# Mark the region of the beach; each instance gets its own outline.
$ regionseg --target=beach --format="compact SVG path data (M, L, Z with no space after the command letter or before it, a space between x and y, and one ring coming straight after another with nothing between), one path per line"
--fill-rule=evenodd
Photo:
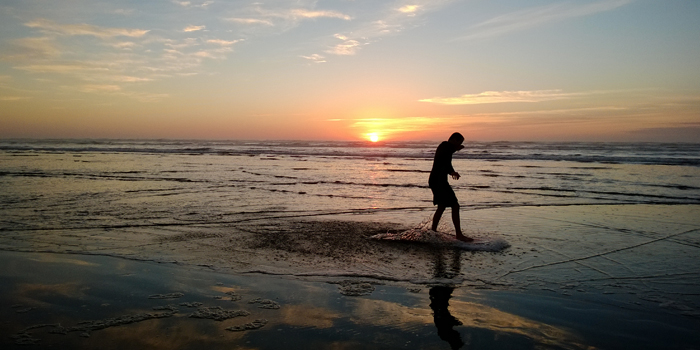
M456 153L453 163L463 179L451 182L462 207L462 228L471 236L508 242L489 251L462 249L424 239L393 241L372 239L375 235L415 232L428 238L425 224L434 210L427 182L434 142L369 145L362 143L152 141L47 141L15 140L1 143L0 258L3 262L3 348L60 347L82 348L119 347L184 349L193 347L269 349L276 348L400 348L695 349L700 342L700 281L700 163L697 144L579 144L509 143L467 144L465 151ZM447 215L438 230L449 234L452 228Z

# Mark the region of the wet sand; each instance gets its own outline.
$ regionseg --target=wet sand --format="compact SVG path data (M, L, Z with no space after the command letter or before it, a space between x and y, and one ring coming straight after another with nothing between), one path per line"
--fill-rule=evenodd
M637 205L593 206L465 209L463 224L472 235L503 237L512 246L500 252L473 252L412 242L385 242L368 239L374 234L407 230L411 225L397 224L407 212L383 212L288 220L281 218L212 225L74 230L49 234L5 234L0 242L2 266L2 348L58 347L83 348L158 348L181 349L204 346L211 348L415 348L432 349L463 348L644 349L694 349L699 342L700 310L698 206Z
M3 349L49 348L53 347L83 349L93 348L110 349L130 348L173 349L201 348L300 349L314 348L381 349L415 348L428 349L468 348L487 349L501 348L602 349L625 348L649 349L668 348L692 348L700 338L696 332L698 322L648 310L631 310L551 293L463 288L448 284L432 284L419 286L373 280L343 279L328 281L258 275L228 275L196 268L95 256L68 256L60 254L4 252L0 258L3 265L1 297L3 301L1 329Z

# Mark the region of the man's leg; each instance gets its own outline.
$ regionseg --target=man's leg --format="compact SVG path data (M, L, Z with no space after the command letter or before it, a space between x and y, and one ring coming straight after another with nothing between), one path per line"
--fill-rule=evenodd
M465 236L462 233L461 229L461 225L459 211L459 205L457 205L452 207L452 219L456 234L456 238L459 240L467 242L473 241L473 239Z
M457 205L451 207L452 213L452 219L455 230L457 236L461 236L462 235L460 218L459 211L459 206Z
M433 231L437 231L438 225L442 215L444 212L446 208L446 206L440 205L439 204L433 218L432 229Z

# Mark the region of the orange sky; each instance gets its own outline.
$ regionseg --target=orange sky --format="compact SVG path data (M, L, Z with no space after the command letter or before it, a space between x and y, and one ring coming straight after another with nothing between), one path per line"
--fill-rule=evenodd
M441 140L454 131L461 131L469 140L594 141L671 141L700 142L700 34L699 3L673 0L547 1L533 4L510 0L486 2L440 1L284 1L165 1L157 3L73 0L58 3L30 0L7 3L0 7L0 137L105 138L289 139L358 140L374 132L382 140Z

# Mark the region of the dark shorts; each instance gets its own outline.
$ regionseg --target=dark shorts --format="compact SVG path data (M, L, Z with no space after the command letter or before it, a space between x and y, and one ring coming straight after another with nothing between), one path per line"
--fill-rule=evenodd
M430 184L430 187L433 193L433 204L439 206L454 207L459 205L457 198L454 192L449 183L438 183L436 184Z

